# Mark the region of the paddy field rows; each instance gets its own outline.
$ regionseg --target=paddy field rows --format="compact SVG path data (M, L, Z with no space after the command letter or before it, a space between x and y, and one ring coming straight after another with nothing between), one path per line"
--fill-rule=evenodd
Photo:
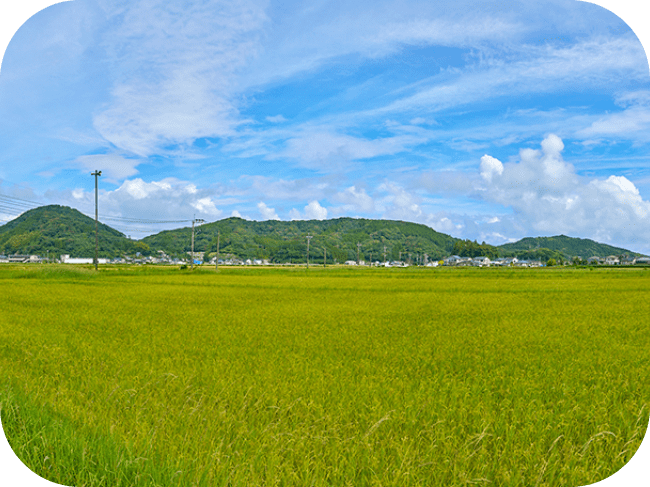
M650 269L306 269L196 268L194 272L152 267L88 269L52 266L14 267L0 267L0 413L7 438L18 456L37 474L60 484L115 486L435 486L442 485L573 486L590 484L615 473L634 455L644 436L650 412Z

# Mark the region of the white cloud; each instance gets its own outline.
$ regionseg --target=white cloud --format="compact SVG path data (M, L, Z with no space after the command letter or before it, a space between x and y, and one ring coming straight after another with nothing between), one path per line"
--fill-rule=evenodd
M126 158L117 154L98 154L96 155L87 155L78 157L74 162L89 171L100 170L103 176L113 180L122 180L138 173L136 167L144 161L137 159Z
M171 184L166 181L147 183L139 178L135 178L137 179L125 181L115 192L120 194L125 193L129 195L133 199L138 200L146 198L154 194L167 194L172 188Z
M332 199L337 202L343 204L343 207L339 210L351 213L361 212L362 213L369 213L374 211L375 207L373 199L367 194L365 188L357 189L356 186L352 186L335 194Z
M589 139L593 138L614 137L618 140L623 139L645 142L650 141L650 90L640 90L633 92L627 92L618 96L615 101L620 106L624 108L622 112L609 113L599 116L588 126L577 131L577 136Z
M305 178L288 180L286 179L275 179L271 177L263 176L250 176L242 178L245 181L251 181L251 190L255 195L262 196L267 199L285 199L303 201L315 198L319 199L324 197L325 194L336 181L329 177L325 178Z
M395 183L389 182L379 186L378 190L383 191L389 194L382 198L378 206L378 210L383 211L382 218L410 221L418 221L424 215L419 203L419 198L415 195L406 191L405 189Z
M445 233L454 236L458 236L458 232L463 228L462 224L453 222L451 219L446 216L438 215L430 215L427 222L432 228L438 232Z
M327 209L321 206L318 201L314 200L309 203L305 208L305 215L307 219L314 220L323 220L327 218L328 213Z
M562 157L563 143L556 135L548 135L541 144L543 150L522 149L518 162L503 163L503 172L497 176L483 179L486 186L478 190L484 200L501 204L512 209L514 213L512 218L500 222L501 233L512 234L512 227L507 231L507 225L516 222L526 234L562 234L590 238L602 242L635 247L648 247L644 242L650 241L650 202L643 200L636 186L624 176L613 175L604 180L579 177L571 164L566 163Z
M289 217L292 221L301 220L323 220L327 218L328 214L328 210L320 205L318 201L314 200L304 207L304 217L300 211L293 207L289 212Z
M645 82L648 74L648 62L642 47L635 36L590 38L566 47L523 45L518 52L513 52L513 58L506 60L502 58L495 60L485 59L478 65L461 70L451 70L416 83L410 88L403 88L404 93L411 93L381 108L370 110L370 114L401 112L417 109L421 114L423 110L438 111L489 99L521 93L548 93L569 85L599 86L606 82L619 83L623 72L629 78Z
M191 203L192 208L193 207L201 213L210 215L214 217L219 217L222 213L222 211L216 208L215 204L210 197L206 197L197 200Z
M286 141L286 149L269 157L273 159L284 158L295 159L303 167L327 171L340 170L346 168L352 162L384 155L396 154L427 140L423 136L403 135L374 139L366 139L353 136L321 131L305 131L297 136L290 138Z
M498 160L488 155L484 155L481 159L480 166L480 172L483 179L490 183L492 180L493 175L501 175L503 172L503 164Z
M269 122L273 123L277 123L286 122L287 120L285 117L280 114L279 115L273 116L268 116L264 118Z
M277 214L273 208L269 208L264 202L259 202L257 207L261 215L263 220L281 220Z
M105 216L141 220L154 220L171 221L175 223L132 223L120 221L106 221L106 223L126 234L133 234L139 238L148 234L157 233L162 230L181 227L185 221L187 226L193 217L213 220L221 216L222 211L217 208L215 201L216 190L208 188L198 188L193 184L173 178L147 182L140 178L125 181L116 189L111 191L101 190L99 197L99 212ZM84 195L86 201L79 208L87 213L94 211L90 195L87 191Z
M107 140L119 148L145 157L175 144L187 147L197 138L231 135L239 122L238 112L233 99L239 88L236 74L259 50L258 38L266 18L262 5L244 0L236 2L192 2L181 5L160 0L149 0L108 7L106 15L115 25L103 33L103 45L115 75L110 104L94 117L94 128Z

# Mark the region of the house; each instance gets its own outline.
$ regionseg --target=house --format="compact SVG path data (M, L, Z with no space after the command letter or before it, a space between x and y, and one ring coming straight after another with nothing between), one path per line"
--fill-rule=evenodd
M604 263L604 261L601 257L595 256L593 256L589 258L588 257L587 261L589 265L596 265Z
M61 262L67 264L93 264L95 259L91 258L72 258L68 256L70 255L62 256ZM109 259L103 258L98 258L98 264L105 264L109 263Z
M30 261L30 256L28 255L23 255L16 254L8 256L8 261L11 263L26 263Z
M452 255L444 259L443 264L444 265L448 266L452 266L456 265L463 260L460 256L456 255Z
M605 264L608 265L620 265L620 261L618 257L611 255L613 256L608 256L605 260Z
M480 256L473 259L472 260L472 265L474 265L480 267L489 267L491 262L489 258L484 256Z
M635 260L635 264L638 265L649 265L650 263L650 257L640 257Z

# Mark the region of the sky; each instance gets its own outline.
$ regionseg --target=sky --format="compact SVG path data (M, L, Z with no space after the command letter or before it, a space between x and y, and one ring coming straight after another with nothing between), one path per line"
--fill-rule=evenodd
M233 216L254 220L326 219L352 217L418 222L455 237L498 245L526 237L564 235L591 239L650 255L650 72L645 51L635 32L615 14L598 5L574 0L527 1L255 1L76 0L49 6L26 21L9 41L0 69L0 225L26 209L47 204L67 205L94 217L94 171L99 169L99 219L135 239L167 229L188 226L193 218L210 222Z

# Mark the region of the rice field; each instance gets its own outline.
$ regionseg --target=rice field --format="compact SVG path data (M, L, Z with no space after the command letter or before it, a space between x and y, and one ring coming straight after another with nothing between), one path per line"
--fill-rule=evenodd
M0 413L8 440L19 457L37 474L62 485L91 486L454 486L469 485L530 486L578 486L597 482L616 472L634 455L644 436L650 414L650 269L381 269L315 268L277 269L243 268L197 269L100 267L100 271L54 266L0 266Z

